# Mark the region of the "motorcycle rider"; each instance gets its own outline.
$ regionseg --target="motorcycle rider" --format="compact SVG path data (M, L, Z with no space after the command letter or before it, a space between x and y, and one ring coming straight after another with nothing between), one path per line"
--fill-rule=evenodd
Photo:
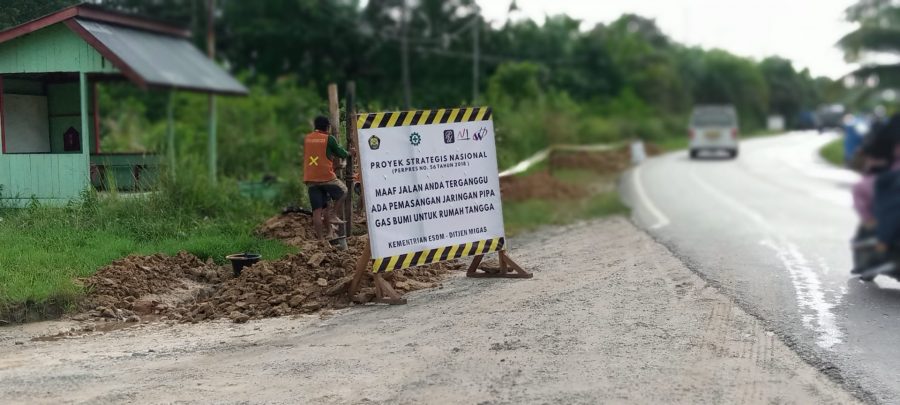
M864 161L864 177L853 189L854 205L861 218L861 224L854 243L855 267L852 272L870 280L875 275L894 271L891 254L896 249L900 233L900 115L896 115L882 125L876 126L863 147Z

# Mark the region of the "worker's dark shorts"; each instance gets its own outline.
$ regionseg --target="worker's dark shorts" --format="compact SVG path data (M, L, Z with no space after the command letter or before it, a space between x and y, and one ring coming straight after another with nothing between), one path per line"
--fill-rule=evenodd
M344 196L346 192L346 187L338 179L331 182L307 185L310 204L313 210L325 208L329 200L337 200Z

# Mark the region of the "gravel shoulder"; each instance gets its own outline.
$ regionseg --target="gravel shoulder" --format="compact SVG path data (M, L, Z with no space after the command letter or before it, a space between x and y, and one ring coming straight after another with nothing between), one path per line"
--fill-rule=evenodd
M0 403L166 403L170 402L207 403L596 403L600 402L679 403L855 403L855 398L791 351L777 336L689 270L667 250L621 217L546 230L513 241L512 257L536 273L532 280L474 280L457 273L440 288L408 294L406 307L366 306L315 315L266 319L239 324L220 321L191 324L148 323L129 328L55 340L29 340L73 327L72 322L49 322L0 329Z

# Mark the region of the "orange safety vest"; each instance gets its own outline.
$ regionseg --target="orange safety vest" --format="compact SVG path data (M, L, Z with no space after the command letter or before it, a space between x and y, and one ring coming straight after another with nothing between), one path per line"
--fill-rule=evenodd
M304 141L304 182L327 182L336 179L336 175L333 168L333 162L327 157L327 148L329 135L323 132L316 131L307 135Z

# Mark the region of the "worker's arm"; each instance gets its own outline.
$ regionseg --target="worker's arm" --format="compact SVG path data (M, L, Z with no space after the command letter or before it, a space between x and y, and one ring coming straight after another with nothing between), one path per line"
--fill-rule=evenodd
M348 152L341 147L334 136L329 136L328 139L327 151L329 155L336 156L345 160L348 156Z

